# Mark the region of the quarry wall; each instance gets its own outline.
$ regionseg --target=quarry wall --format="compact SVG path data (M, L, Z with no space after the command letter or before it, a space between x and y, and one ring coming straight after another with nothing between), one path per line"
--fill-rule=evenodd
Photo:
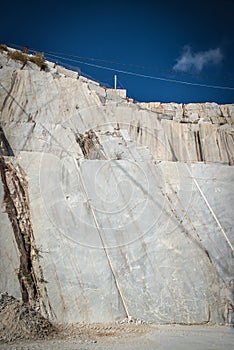
M233 167L234 155L234 105L219 105L215 103L193 104L184 104L139 103L125 96L125 92L104 88L97 83L48 61L46 71L42 71L31 62L23 67L20 62L9 59L3 51L0 55L0 132L1 170L0 193L2 208L0 215L1 228L0 243L0 289L28 302L50 318L62 322L107 322L131 316L158 323L200 324L205 323L233 323L234 286L233 251L234 242L233 219L234 194L232 190L234 177Z

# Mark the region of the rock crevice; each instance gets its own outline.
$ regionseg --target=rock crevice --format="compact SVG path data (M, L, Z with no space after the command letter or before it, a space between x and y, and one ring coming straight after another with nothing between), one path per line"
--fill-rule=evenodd
M32 236L33 238L32 226L30 218L30 212L26 190L27 185L24 178L23 170L18 165L16 169L11 162L6 160L3 156L0 159L0 168L2 181L4 188L4 202L7 214L11 223L20 255L20 265L18 273L18 277L21 289L22 297L23 301L34 305L37 295L36 281L32 264Z
M40 252L36 245L33 232L33 226L31 218L28 191L28 184L26 178L26 174L19 164L14 164L9 158L1 156L0 159L0 170L4 193L4 203L7 214L11 223L19 253L19 259L18 278L23 301L33 307L39 307L43 313L47 315L49 314L47 309L50 304L47 299L47 306L42 296L43 295L48 297L45 285L46 282L43 275L43 271L39 261ZM37 263L38 269L34 268Z

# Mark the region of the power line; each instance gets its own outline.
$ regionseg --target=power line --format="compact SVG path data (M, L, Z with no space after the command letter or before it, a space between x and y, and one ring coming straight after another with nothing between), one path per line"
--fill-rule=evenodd
M52 51L47 53L57 55L73 58L77 58L79 59L106 63L114 65L119 65L127 67L132 67L134 68L147 70L161 72L166 73L170 73L184 75L201 77L202 78L206 78L220 80L229 80L233 81L234 79L227 77L224 78L226 79L222 79L212 76L199 74L199 73L179 72L172 69L164 69L156 67L152 67L127 63L120 62L114 61L110 61L102 59L75 55L68 54L59 52L54 52Z
M222 78L208 75L198 74L200 73L180 72L176 71L172 69L164 69L157 67L152 67L127 63L120 62L114 61L110 61L103 59L96 58L83 56L69 54L61 52L52 51L48 51L47 54L50 55L56 55L63 56L63 60L65 57L91 61L97 62L101 62L114 65L118 65L126 67L130 67L134 68L160 72L165 73L184 75L199 77L206 79L213 79L222 81L231 80L229 81L234 81L234 79L229 77ZM24 47L22 46L11 43L10 44L21 49ZM33 48L28 51L37 52L39 51Z
M138 66L121 63L108 61L100 59L78 56L62 53L60 53L61 56L59 56L55 54L57 52L51 53L53 52L43 52L48 56L50 56L64 60L78 63L93 67L100 69L103 69L116 72L134 76L156 80L174 83L187 85L218 89L227 90L234 90L234 87L224 86L214 85L208 84L194 83L181 80L174 79L155 76L128 71L117 69L91 63L85 62L76 59L68 58L70 57L74 57L88 60L104 62L111 64L118 64L126 66L129 66L147 69L146 67L142 66ZM21 46L14 44L10 44L14 46L20 48ZM31 51L35 52L38 50L32 49L31 50ZM61 57L65 55L67 57Z
M152 79L155 80L164 81L173 83L177 83L187 85L203 87L210 88L228 90L234 90L234 87L222 86L206 84L195 83L179 80L154 76L143 74L133 72L129 71L121 70L104 66L99 65L86 62L82 62L82 61L69 58L66 58L45 52L47 55L55 57L60 59L67 60L93 67L100 69L103 69L116 72L139 77Z

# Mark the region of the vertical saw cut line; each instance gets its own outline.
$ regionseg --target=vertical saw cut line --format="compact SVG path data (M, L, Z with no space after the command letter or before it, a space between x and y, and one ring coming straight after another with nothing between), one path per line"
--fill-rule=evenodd
M221 231L225 239L230 247L233 253L234 249L232 245L223 228L214 212L207 199L205 195L202 190L197 181L192 174L192 173L189 168L187 164L186 163L188 171L196 186L203 199L212 215L217 224Z
M114 271L114 267L113 266L109 255L105 246L104 240L103 240L100 227L98 222L94 211L91 205L90 206L90 202L88 194L82 175L79 167L77 162L78 161L73 158L75 165L79 175L84 192L86 197L87 203L91 211L95 224L96 227L101 241L103 250L104 250L109 266L112 274L114 278L115 283L119 294L125 311L127 317L130 318L130 313L129 315L128 309L126 303L124 299L123 292L122 292L118 281Z

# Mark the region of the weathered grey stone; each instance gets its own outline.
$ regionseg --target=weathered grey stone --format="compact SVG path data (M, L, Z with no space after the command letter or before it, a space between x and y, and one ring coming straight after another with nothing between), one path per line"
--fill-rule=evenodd
M108 88L110 89L107 89L108 96L112 96L114 97L116 95L120 96L122 98L126 98L126 89L114 89Z
M7 63L8 59L7 58L7 52L2 50L0 53L0 64L5 67Z
M216 131L215 125L224 124L229 117L212 117L204 116L204 111L202 105L190 104L184 107L184 113L181 118L182 106L174 104L170 104L165 111L166 105L159 105L151 111L144 109L139 109L137 104L123 103L118 95L113 96L109 93L109 99L105 100L104 88L98 87L90 89L91 84L84 83L80 80L69 78L62 78L55 80L50 73L25 70L14 71L2 69L0 73L3 83L0 96L3 106L1 116L1 124L7 123L6 130L14 128L16 134L20 137L22 128L21 123L34 122L36 126L33 131L32 139L41 143L41 133L36 135L39 130L36 124L41 123L50 133L59 122L65 128L71 128L75 135L78 131L83 132L107 123L123 123L132 135L134 140L148 146L153 155L158 159L170 159L174 157L167 144L174 144L185 137L181 133L183 129L176 120L176 118L185 124L187 129L189 124L194 123L198 121L199 125L207 121L206 132L215 135ZM210 148L211 153L214 142L218 142L221 152L226 154L225 159L229 159L233 149L232 143L228 142L228 147L224 138L215 141L210 145L206 142L206 148ZM155 147L155 133L162 135L161 141L166 145L167 152L163 152L161 147ZM169 119L175 119L169 134L167 130L167 123L162 122ZM5 132L10 142L19 144L23 140L17 140L9 134L7 130ZM191 127L188 136L193 143L192 148L196 147L196 141ZM202 160L193 151L193 158L189 159L193 161ZM185 161L184 157L180 158L180 153L176 152L176 159ZM10 91L15 96L13 101L6 93ZM222 161L221 157L217 155L215 161ZM12 128L8 126L10 122L14 123ZM207 133L207 137L203 135L207 142L209 138ZM102 93L104 100L99 100ZM36 90L38 94L33 99ZM231 106L225 110L232 110ZM168 151L172 154L167 157ZM177 148L182 146L178 143ZM160 109L166 113L159 112ZM138 123L140 130L138 134ZM202 161L206 161L204 156Z
M106 98L111 101L116 102L122 102L120 101L124 98L126 98L126 90L114 89L107 89L106 92Z
M233 170L228 166L188 165L180 163L161 163L155 166L153 162L144 161L137 164L131 160L95 161L87 160L76 165L76 160L71 157L60 160L53 155L23 152L18 159L28 175L32 218L33 219L35 240L40 249L41 261L50 303L54 313L60 321L71 322L81 321L92 322L110 321L125 315L124 303L129 314L150 321L165 323L189 323L220 322L225 314L225 300L222 294L226 287L220 276L227 282L232 278L233 262L230 248L209 207L210 206L233 244L233 231L231 215L234 198L228 191L233 179ZM203 200L202 193L210 205ZM199 189L193 179L198 182ZM118 289L114 282L118 281ZM107 265L110 259L111 267Z
M89 89L95 91L95 93L96 93L100 96L104 98L106 98L106 88L100 86L95 84L89 83L88 85Z
M8 207L8 213L0 213L1 246L0 289L18 297L20 290L15 272L22 265L20 248L16 244L16 231L11 219L26 206L27 211L16 223L24 225L27 219L31 224L30 251L32 269L37 287L40 308L44 314L61 322L106 322L130 316L160 323L228 323L233 305L231 285L234 277L233 254L234 236L232 214L234 204L233 183L234 146L232 121L234 110L234 105L219 106L214 103L180 105L182 104L140 103L136 104L84 77L77 79L75 75L64 70L57 71L60 79L54 79L54 68L50 65L47 72L42 72L26 66L22 71L4 57L2 61L4 66L0 71L1 134L2 164L9 164L12 174L1 168L3 187L0 181L0 193L3 211ZM12 184L20 166L22 181L18 179L17 192ZM7 205L6 197L16 206ZM10 148L12 157L5 157ZM23 233L19 238L26 243Z
M64 77L68 77L70 78L77 79L79 75L78 76L78 72L75 72L65 68L59 65L56 65L56 69L57 73Z
M19 254L10 222L7 214L3 205L1 205L0 216L0 256L1 262L0 267L1 271L0 276L0 288L1 292L7 291L11 295L13 295L18 298L21 298L21 295L19 281L17 276L18 272L19 262ZM3 203L4 195L3 186L0 180L0 203Z

